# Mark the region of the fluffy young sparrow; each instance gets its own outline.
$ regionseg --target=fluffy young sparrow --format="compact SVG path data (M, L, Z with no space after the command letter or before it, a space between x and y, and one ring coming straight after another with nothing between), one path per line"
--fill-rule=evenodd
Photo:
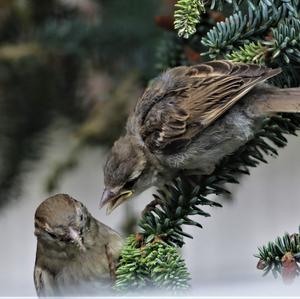
M122 245L122 239L116 232L107 226L93 218L84 205L66 194L59 194L44 200L37 209L35 215L35 234L37 237L37 246L36 259L34 271L34 280L36 289L38 296L92 295L96 295L100 296L109 292L112 281L114 278L114 264L119 256Z
M225 156L231 154L253 137L254 133L259 129L262 118L265 114L275 112L299 112L300 93L299 89L281 89L265 85L264 81L280 73L281 69L271 69L263 66L237 63L226 61L214 61L188 67L184 66L171 69L154 79L138 101L134 110L128 119L125 136L116 141L107 160L104 170L104 177L105 187L100 206L108 204L108 213L132 196L141 192L153 185L160 186L177 175L180 171L195 172L206 175L212 173L217 163Z

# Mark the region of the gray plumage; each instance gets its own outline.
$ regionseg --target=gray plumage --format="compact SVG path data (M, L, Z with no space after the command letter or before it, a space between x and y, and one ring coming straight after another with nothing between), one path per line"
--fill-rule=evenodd
M34 280L36 289L38 296L82 296L95 295L100 296L104 294L109 294L114 277L114 265L119 256L122 245L122 239L117 233L107 226L93 218L84 206L79 202L67 195L63 194L59 194L45 200L37 209L35 215L35 233L37 237L37 249L35 266L34 271Z

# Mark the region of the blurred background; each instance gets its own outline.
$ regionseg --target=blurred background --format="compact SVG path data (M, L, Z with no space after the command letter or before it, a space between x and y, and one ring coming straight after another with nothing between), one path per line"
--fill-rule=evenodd
M122 133L128 113L150 79L167 67L182 64L192 64L200 61L201 46L193 40L188 44L172 31L174 0L121 1L113 0L0 0L0 224L1 230L0 273L0 296L34 296L33 273L36 242L33 233L33 219L36 206L47 197L56 193L64 192L83 202L95 217L125 235L134 230L137 217L151 198L151 189L143 194L132 204L123 205L109 217L98 206L103 187L102 169L109 148L114 140ZM286 294L296 295L299 290L295 286L287 288L271 277L263 278L256 268L257 261L253 256L259 246L285 232L296 232L300 223L298 213L300 206L300 188L298 184L300 173L299 153L300 138L290 136L288 148L280 151L279 159L270 159L270 163L253 170L251 176L243 178L241 184L233 188L233 199L218 199L225 207L211 210L212 217L202 220L205 229L187 228L195 240L188 240L182 251L193 279L191 295L271 295ZM223 17L219 12L205 16L203 28L197 29L204 32Z

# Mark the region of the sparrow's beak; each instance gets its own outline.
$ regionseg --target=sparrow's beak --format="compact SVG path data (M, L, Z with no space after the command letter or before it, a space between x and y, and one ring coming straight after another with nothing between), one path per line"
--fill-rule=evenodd
M84 245L81 237L78 231L75 230L71 227L69 227L69 235L70 237L73 241L78 247L81 251L86 251L86 249Z
M123 191L118 194L116 194L112 192L109 190L105 189L102 195L102 197L100 203L100 208L101 208L106 205L107 205L106 214L108 215L115 209L129 198L133 193L133 191L129 190Z

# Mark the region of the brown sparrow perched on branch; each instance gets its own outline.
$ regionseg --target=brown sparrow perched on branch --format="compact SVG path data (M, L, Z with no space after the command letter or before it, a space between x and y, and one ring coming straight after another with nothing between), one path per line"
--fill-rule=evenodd
M35 266L34 271L34 280L36 289L38 296L89 295L102 295L109 292L112 281L114 277L114 263L118 259L122 244L122 239L117 233L107 226L93 218L86 208L78 201L65 194L59 194L44 200L37 209L35 215L35 234L37 237L37 249Z
M274 112L298 112L300 107L300 88L282 89L265 85L264 81L280 73L281 69L271 69L263 66L237 63L226 61L214 61L189 67L183 66L170 69L152 81L142 96L138 101L134 110L128 119L125 136L116 141L107 160L104 170L105 187L100 206L108 204L108 212L113 210L133 194L138 194L153 185L160 186L177 175L179 171L195 172L206 175L212 173L216 165L223 157L232 153L249 140L260 126L262 116Z

